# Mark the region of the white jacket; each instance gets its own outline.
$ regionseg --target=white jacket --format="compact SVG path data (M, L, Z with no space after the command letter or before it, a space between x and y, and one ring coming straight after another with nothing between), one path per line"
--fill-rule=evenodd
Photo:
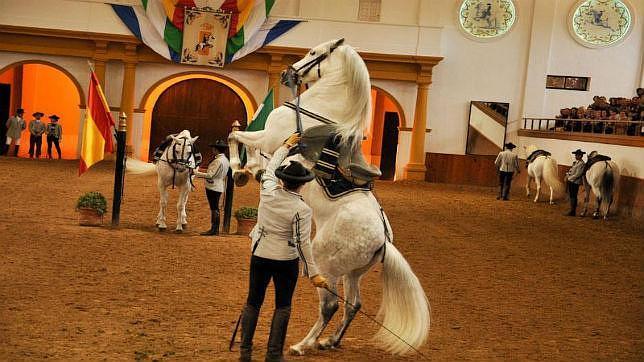
M287 156L288 150L284 145L275 152L262 177L261 183L260 200L257 223L249 235L252 241L252 254L260 257L275 260L292 260L299 257L303 264L303 274L308 277L316 276L319 272L313 258L310 238L312 218L312 211L299 194L285 190L281 186L275 172Z
M500 152L495 160L495 164L499 171L506 172L515 172L519 171L519 167L518 156L510 150L505 150Z
M206 184L206 189L218 192L224 192L225 188L225 182L229 167L229 161L223 153L219 153L209 165L206 172L195 171L195 176L205 178Z

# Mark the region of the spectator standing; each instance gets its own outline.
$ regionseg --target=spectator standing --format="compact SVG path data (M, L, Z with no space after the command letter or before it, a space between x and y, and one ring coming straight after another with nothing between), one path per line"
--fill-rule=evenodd
M48 117L51 121L47 126L46 130L47 136L47 151L49 159L53 159L52 152L52 142L55 146L58 154L58 159L61 159L61 154L60 143L62 140L62 128L58 121L61 118L54 114Z
M36 112L31 115L35 118L29 123L30 141L29 154L30 158L34 158L34 147L35 149L35 155L36 159L40 158L41 153L42 141L42 136L45 132L46 128L44 123L41 121L41 117L45 114L41 112Z
M15 116L9 118L6 123L7 131L6 138L6 142L2 151L2 155L7 155L10 147L13 141L14 147L14 156L18 155L19 148L21 141L21 133L26 129L26 124L23 117L24 113L24 109L18 108L16 112Z

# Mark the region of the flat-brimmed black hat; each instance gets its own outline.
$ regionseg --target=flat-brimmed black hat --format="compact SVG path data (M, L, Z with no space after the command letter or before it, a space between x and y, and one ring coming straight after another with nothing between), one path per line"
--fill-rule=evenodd
M228 148L228 146L227 142L221 139L219 139L214 142L209 143L208 146L211 147L221 150L223 149L224 150Z
M37 117L40 116L40 117L44 116L44 113L40 112L36 112L32 114L33 117Z
M60 118L60 117L54 114L49 116L50 119L59 120Z
M16 113L24 113L24 109L22 108L17 108Z
M579 155L583 155L587 152L585 152L580 149L578 149L573 152L572 153L572 154Z
M516 148L516 144L515 146L512 142L507 143L505 144L505 148L512 150L512 149Z
M315 176L312 172L303 166L300 162L296 161L290 161L290 163L287 167L286 165L278 167L275 172L275 175L279 178L285 181L298 182L307 182L312 180Z

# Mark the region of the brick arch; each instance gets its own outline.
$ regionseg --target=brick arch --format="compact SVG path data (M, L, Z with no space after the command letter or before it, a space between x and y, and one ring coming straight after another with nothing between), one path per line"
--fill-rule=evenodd
M406 118L404 110L402 106L396 98L390 93L384 89L380 87L376 86L372 84L371 88L377 90L375 91L381 92L391 100L397 108L400 116L400 128L404 128L408 127Z

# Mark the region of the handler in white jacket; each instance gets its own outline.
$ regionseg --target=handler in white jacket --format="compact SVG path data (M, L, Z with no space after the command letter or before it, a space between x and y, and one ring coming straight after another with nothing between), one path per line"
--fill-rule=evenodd
M315 287L328 288L327 280L319 274L313 258L310 239L312 211L298 193L302 186L314 178L313 173L294 160L287 166L280 166L288 154L288 150L298 142L300 135L294 134L274 154L262 177L257 223L250 235L252 242L252 253L250 271L249 294L241 318L242 338L240 349L240 361L251 361L252 342L260 309L263 303L267 286L272 278L275 288L275 309L270 331L266 361L282 361L284 342L291 310L291 301L298 277L300 260L302 261L304 275L310 278Z
M195 171L195 176L205 178L206 184L206 194L211 212L211 229L200 234L203 235L219 235L219 229L220 219L219 202L220 198L225 189L225 182L229 168L229 161L224 153L228 147L227 143L222 140L218 140L208 145L213 148L214 156L212 160L209 164L206 172Z

